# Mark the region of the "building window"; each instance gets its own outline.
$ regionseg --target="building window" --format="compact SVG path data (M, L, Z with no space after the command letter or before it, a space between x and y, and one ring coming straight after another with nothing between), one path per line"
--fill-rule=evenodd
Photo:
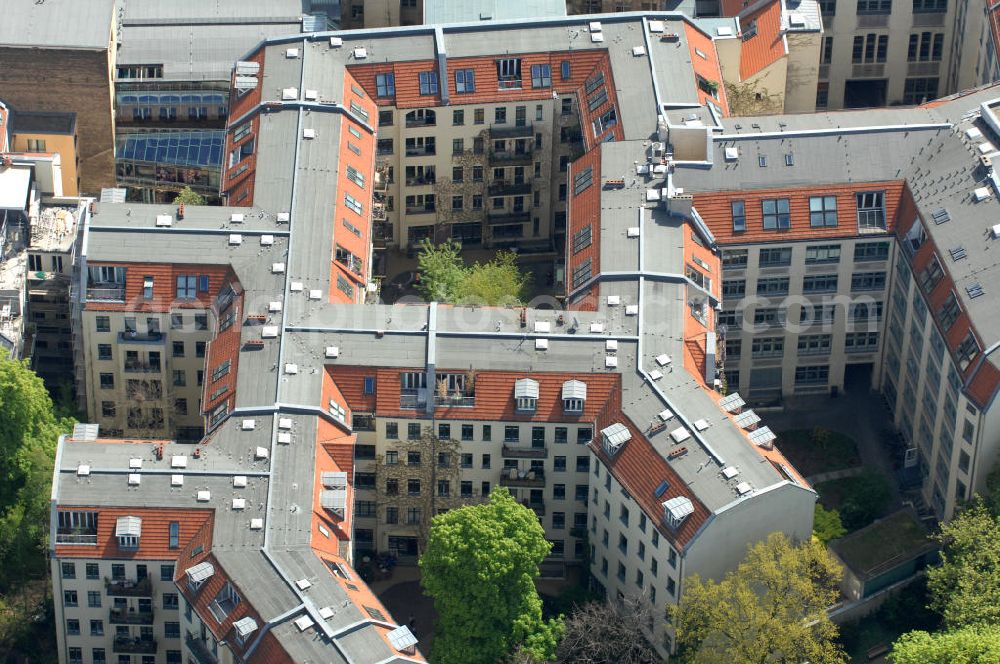
M971 363L980 353L980 347L973 333L970 331L960 344L956 352L959 362L959 367L963 372Z
M419 72L419 91L420 95L427 96L438 95L438 77L437 72L433 71Z
M796 368L795 373L795 385L824 385L828 383L829 366L801 366Z
M909 39L908 54L908 62L919 62L938 61L942 60L944 33L934 33L927 31L928 32L915 33L911 34Z
M460 69L455 71L455 84L457 93L462 94L475 92L475 78L473 69Z
M961 311L957 298L953 292L950 292L938 312L938 317L943 330L946 332L952 327Z
M733 232L745 232L746 230L745 202L741 200L731 201L732 224Z
M100 389L114 389L114 374L110 373L100 373Z
M947 0L913 0L912 8L913 14L922 13L943 13L947 11Z
M788 229L790 225L789 199L781 198L783 199L766 199L762 200L763 225L764 230L777 230Z
M810 213L810 224L812 227L837 226L837 201L835 196L819 196L817 197L810 197L809 201Z
M839 263L841 251L840 245L832 244L834 245L813 245L807 246L806 251L805 263L808 265L813 264L834 264Z
M394 97L395 93L394 74L390 73L376 74L376 79L377 97Z
M573 234L572 239L572 252L575 254L591 245L592 241L592 227L588 225Z
M532 83L532 88L546 88L551 87L551 65L547 64L531 65Z
M521 62L520 58L504 58L496 61L496 66L499 89L517 89L521 88Z
M588 166L574 175L574 195L578 195L591 186L593 179L593 168Z
M890 0L858 0L857 5L857 14L887 14L891 13L892 4Z
M904 85L903 103L909 105L921 104L934 99L938 97L938 85L939 79L936 77L927 77L923 78L906 78Z
M829 102L829 81L817 81L816 104L815 102L816 107L821 109L827 107Z
M927 265L922 271L919 277L919 282L922 289L929 295L941 281L943 277L943 271L936 254L932 254L930 260Z
M855 64L862 64L885 63L888 43L888 35L881 35L874 33L869 33L865 35L859 35L854 37L852 53L852 62ZM870 0L875 3L883 2L883 0ZM881 12L868 12L871 13L883 13Z
M889 242L864 242L855 244L854 253L854 262L879 261L883 261L887 259L889 254Z
M863 272L861 273L856 273L852 275L851 288L852 292L875 290L881 290L885 288L886 272Z

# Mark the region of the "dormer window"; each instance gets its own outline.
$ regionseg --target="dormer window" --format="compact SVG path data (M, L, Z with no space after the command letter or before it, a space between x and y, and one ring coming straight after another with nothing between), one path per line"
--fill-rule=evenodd
M116 536L119 548L125 550L133 550L138 549L141 532L141 518L134 516L124 516L118 518L116 524Z
M528 378L518 380L515 384L515 406L517 411L526 412L534 412L537 407L537 403L539 392L538 381Z
M562 393L562 397L564 413L569 414L577 414L582 413L587 393L587 388L586 383L576 380L571 380L563 383Z
M214 566L208 562L202 562L187 569L185 573L188 578L188 587L191 592L195 592L201 587L204 582L214 574Z
M609 456L614 456L631 438L631 434L627 427L620 423L615 423L601 430L603 447Z
M688 516L694 512L694 507L692 502L689 498L682 496L677 496L662 503L664 511L664 522L671 528L675 530L681 525Z
M251 617L247 616L233 623L233 627L236 633L236 637L237 641L240 645L244 645L248 639L258 628L257 622Z

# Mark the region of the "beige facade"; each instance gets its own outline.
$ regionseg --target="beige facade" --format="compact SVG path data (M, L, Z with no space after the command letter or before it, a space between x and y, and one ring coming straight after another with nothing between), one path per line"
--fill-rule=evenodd
M205 349L213 335L214 323L210 311L177 309L169 314L92 310L82 311L81 330L85 382L89 388L86 393L86 410L108 435L153 438L175 438L197 442L203 434L203 419L200 411L205 365Z
M420 25L423 20L423 0L349 0L340 5L342 29L352 29Z
M539 102L440 106L421 109L381 108L378 138L379 157L390 169L391 179L387 189L387 215L393 245L412 250L424 237L455 238L468 247L517 247L522 250L552 250L554 233L564 229L565 213L565 165L583 145L571 137L579 137L579 120L573 99L567 97Z

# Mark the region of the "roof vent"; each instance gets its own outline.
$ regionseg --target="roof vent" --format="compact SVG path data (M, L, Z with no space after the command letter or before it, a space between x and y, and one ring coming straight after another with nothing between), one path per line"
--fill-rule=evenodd
M298 96L298 91L296 87L292 87L282 89L282 100L288 101L292 101L296 100Z
M250 522L250 530L260 530L263 528L264 522L263 518L252 518Z
M627 428L622 423L615 423L601 430L603 446L609 456L614 456L631 438L631 434Z
M129 473L127 481L129 486L139 486L141 482L141 476L136 473Z
M615 339L607 339L606 342L606 351L612 352L618 350L618 341Z
M91 466L86 464L80 464L77 469L77 477L88 477L91 473Z
M335 346L327 346L325 349L325 357L329 359L336 359L339 355L339 347Z
M982 202L990 197L990 190L986 187L978 187L973 192L973 198L975 202Z
M290 292L301 292L304 290L304 286L302 282L292 281L289 286Z
M972 127L965 131L966 137L971 140L976 140L981 139L983 135L981 131L976 127Z
M663 373L660 371L655 369L651 371L650 370L649 374L650 380L657 381L663 378Z
M605 359L606 368L616 368L618 365L618 358L612 355L608 355Z
M288 48L285 52L285 56L289 59L295 59L299 57L299 48Z
M255 459L260 460L266 460L269 456L269 452L267 448L263 447L257 447L255 451Z
M233 626L236 631L238 637L241 641L246 639L249 635L258 629L258 623L251 617L247 616L233 623Z
M315 139L316 135L316 132L314 128L303 128L303 139Z
M171 468L186 468L188 463L188 457L185 455L175 455L171 457Z
M358 47L354 49L353 54L355 59L366 59L368 56L366 48L362 47Z
M966 289L968 296L973 299L980 297L984 294L984 290L980 283L974 283L974 284L967 286Z
M330 38L330 46L333 48L338 48L342 47L343 43L342 37L334 36Z
M730 480L734 478L738 475L739 471L735 468L731 466L728 466L722 469L721 473L725 479Z
M734 35L733 29L728 26L720 26L715 30L718 36L726 37L730 37Z
M171 475L171 487L179 487L183 486L184 482L184 476L179 474Z
M734 147L726 147L724 151L726 161L729 162L737 161L739 156L738 148Z
M616 306L620 305L621 300L619 295L607 295L607 306Z
M272 313L276 313L282 310L282 301L270 301L268 307L268 311Z
M259 63L251 61L237 61L235 68L237 74L243 76L256 76L259 72L260 67Z
M625 316L637 316L639 312L639 305L627 305L625 309Z
M242 235L238 234L230 234L228 238L228 244L231 246L237 246L241 245L243 240Z
M295 620L294 623L299 630L304 631L308 629L314 625L314 621L307 615L303 615Z
M948 222L951 218L949 213L945 208L941 208L936 210L932 214L932 218L935 224L939 225Z
M261 329L261 337L265 339L270 338L276 338L278 335L278 326L263 326Z
M279 418L278 423L278 428L281 430L291 430L293 426L293 422L291 418Z
M293 363L286 363L284 367L284 372L289 375L296 375L298 372L298 365Z
M172 226L173 220L172 216L168 215L157 215L155 222L156 227L168 227Z
M991 227L991 234L993 239L1000 239L1000 224L996 224Z
M636 46L632 48L632 52L633 56L638 57L646 55L645 47L640 45L641 46Z
M255 429L255 419L244 419L241 423L241 429L245 431L251 431Z
M536 321L534 325L534 331L537 333L549 333L551 330L551 323L544 321Z
M233 498L232 503L232 510L241 510L245 509L246 505L246 498Z
M690 432L684 427L679 427L671 432L670 436L675 443L680 443L686 440L691 437Z
M208 490L198 490L196 497L197 502L208 502L211 498L211 492Z
M276 440L280 444L290 444L292 440L291 432L278 432Z
M980 153L984 155L995 151L996 149L993 144L988 141L978 144L977 148Z
M658 417L664 422L666 422L673 418L674 415L670 409L664 409L658 413Z
M744 496L752 491L752 487L750 483L746 482L742 482L736 485L736 490L740 496Z
M600 21L590 21L589 24L589 30L592 32L602 32L602 25Z
M694 507L692 502L689 498L682 496L677 496L662 503L664 511L664 518L667 525L674 529L678 528L688 516L694 512Z
M285 269L285 263L281 262L277 262L272 264L271 270L273 274L279 274L284 273Z
M590 333L603 333L604 327L602 323L596 322L590 323Z
M195 584L195 588L214 574L214 566L208 562L202 562L185 570L185 574L188 578L189 584Z
M318 91L311 89L305 89L304 96L307 101L316 101L318 98Z
M262 235L260 238L260 246L272 246L274 243L274 235Z
M238 475L233 477L233 488L245 488L247 485L247 476L242 475Z
M640 235L640 228L637 226L633 227L629 227L627 230L627 238L638 238Z
M317 300L321 299L322 295L322 291L319 289L311 289L308 294L308 298L311 300Z
M548 339L540 338L535 340L535 349L543 351L549 349L549 343Z
M329 606L324 606L317 611L322 619L327 620L335 615L335 611Z
M604 36L602 32L591 32L591 39L592 43L600 43L604 41Z
M134 457L129 459L129 468L133 470L137 470L142 468L142 464L143 460L140 458L136 458Z
M655 359L656 363L660 366L667 366L671 364L672 360L670 356L666 354L660 354Z
M949 252L953 260L957 261L963 259L967 257L967 253L964 247L960 245L949 249Z
M788 16L789 18L789 26L798 28L805 27L806 23L804 16L800 13L796 12L790 12Z
M288 223L290 220L290 212L279 212L276 216L276 223Z
M652 20L648 22L649 31L652 33L660 33L664 32L665 26L664 21L660 20Z
M700 431L704 431L709 427L709 423L704 419L698 419L693 424L696 430Z
M747 429L759 422L761 418L751 409L749 409L736 416L734 420L737 425L743 429Z

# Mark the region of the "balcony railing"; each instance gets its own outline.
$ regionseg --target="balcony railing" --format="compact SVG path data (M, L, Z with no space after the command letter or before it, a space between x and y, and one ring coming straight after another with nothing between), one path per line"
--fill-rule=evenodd
M56 540L56 544L87 545L96 545L97 541L97 534L96 530L91 531L87 530L73 532L57 532Z
M113 652L123 654L152 654L156 653L158 644L155 639L148 638L121 636L116 636L113 643Z
M408 128L414 128L432 126L436 126L436 116L434 117L426 117L406 118L405 125Z
M475 395L450 395L443 397L434 395L434 403L436 407L475 407ZM427 396L423 394L404 393L400 395L400 408L409 409L415 409L424 407L427 402Z
M499 139L504 138L515 138L530 137L534 135L534 129L532 124L524 125L490 125L490 132L491 138Z
M490 164L521 165L525 165L530 164L533 160L533 153L530 151L501 151L491 150L489 156Z
M142 343L161 344L164 340L164 335L160 332L149 332L141 333L137 331L126 330L119 332L118 339L119 343Z
M212 653L205 641L188 632L186 639L186 644L191 653L199 664L218 664L218 657Z
M546 513L546 509L544 501L525 501L521 503L527 507L531 509L540 517L545 516Z
M413 186L434 185L436 182L436 177L430 176L432 177L411 177L405 178L405 182L407 186Z
M87 300L96 301L124 301L125 295L125 286L122 284L118 286L104 285L93 287L88 287L86 291L86 296Z
M124 367L124 372L137 373L161 373L161 363L133 362L126 361Z
M149 611L143 612L132 609L128 610L114 607L109 610L109 624L116 624L150 625L153 624L154 615L153 611Z
M151 597L153 593L152 583L149 577L137 580L133 579L105 580L106 594L112 596L139 597Z
M532 190L532 186L531 182L517 182L495 181L489 185L488 191L490 196L516 195L529 194Z
M435 212L435 205L425 205L418 206L406 206L405 210L407 214L431 214Z
M407 157L420 156L432 156L436 154L436 147L433 145L428 146L424 145L425 146L409 146L405 148L405 154Z
M490 224L525 223L530 221L530 212L526 210L522 211L489 213L487 216Z
M528 487L539 488L544 487L545 483L544 471L540 469L523 470L513 469L504 469L501 474L500 483L503 486L516 487Z
M502 450L502 458L546 458L549 450L545 447L520 447L503 445Z

